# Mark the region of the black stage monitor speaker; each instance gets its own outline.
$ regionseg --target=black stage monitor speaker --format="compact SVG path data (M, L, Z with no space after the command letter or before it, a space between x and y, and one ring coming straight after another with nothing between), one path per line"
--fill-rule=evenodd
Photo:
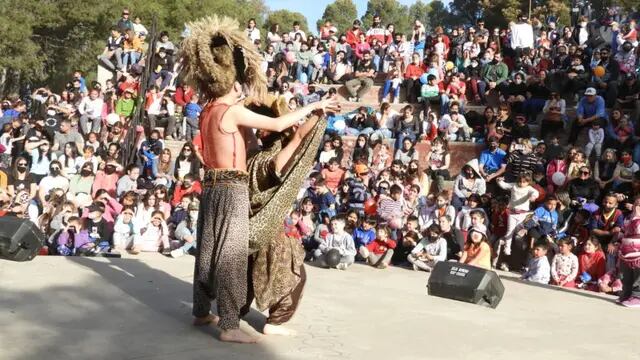
M31 260L37 255L41 248L45 243L45 236L37 227L34 223L28 220L9 216L0 217L0 258L3 258L15 261L27 261Z
M428 283L428 294L435 296L453 299L485 306L493 308L497 307L503 296L504 292L504 287L496 273L473 266L454 262L438 262L432 271Z

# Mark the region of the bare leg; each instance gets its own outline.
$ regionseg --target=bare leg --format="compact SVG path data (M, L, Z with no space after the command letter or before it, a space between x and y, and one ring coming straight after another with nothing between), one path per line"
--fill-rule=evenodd
M193 322L194 327L195 326L202 326L211 324L212 325L217 326L217 325L219 321L219 317L218 316L213 314L210 314L204 317L196 317Z
M220 339L221 341L228 342L240 343L249 344L258 342L258 338L256 338L244 332L238 328L235 329L225 330L221 332Z
M281 325L267 324L266 323L263 329L263 334L268 335L292 336L298 335L297 334L296 330L289 329Z

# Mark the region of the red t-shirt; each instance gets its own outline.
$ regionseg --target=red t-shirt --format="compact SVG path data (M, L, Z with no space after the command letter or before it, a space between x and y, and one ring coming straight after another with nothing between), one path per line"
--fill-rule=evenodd
M325 180L326 186L334 193L335 193L341 182L343 178L345 171L341 169L337 169L337 170L332 172L328 169L322 169L321 174Z

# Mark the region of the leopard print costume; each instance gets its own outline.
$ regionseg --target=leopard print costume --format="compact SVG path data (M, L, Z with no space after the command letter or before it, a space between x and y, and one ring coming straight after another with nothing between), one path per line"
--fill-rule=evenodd
M251 206L249 241L250 250L254 252L252 277L257 307L262 311L273 306L292 293L300 282L304 256L304 251L299 241L285 237L283 223L285 215L292 206L302 183L312 167L327 125L326 120L321 119L303 140L290 162L287 172L283 174L275 174L273 159L283 146L282 138L278 139L267 149L250 157L248 165Z

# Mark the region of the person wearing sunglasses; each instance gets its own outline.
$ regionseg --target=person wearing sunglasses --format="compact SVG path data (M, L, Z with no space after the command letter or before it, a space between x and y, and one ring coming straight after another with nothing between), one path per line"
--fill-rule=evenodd
M187 174L198 175L201 167L200 161L196 155L193 144L189 142L185 143L178 156L175 162L174 176L178 181L182 181Z
M591 176L591 172L589 167L585 165L579 169L579 176L569 182L568 189L571 200L575 202L579 199L586 199L587 202L594 202L600 195L600 188L598 183Z

